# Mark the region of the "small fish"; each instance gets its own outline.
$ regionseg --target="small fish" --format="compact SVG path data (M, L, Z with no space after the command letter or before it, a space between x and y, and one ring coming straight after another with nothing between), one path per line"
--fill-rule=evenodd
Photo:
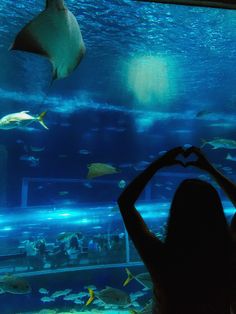
M0 278L0 293L4 293L7 292L13 294L27 294L31 292L31 287L29 283L24 279L23 278L12 275L7 275Z
M40 288L39 291L40 294L47 294L50 292L48 290L44 288Z
M236 161L236 156L232 156L232 155L228 153L225 159L227 160Z
M203 117L212 113L211 111L205 110L201 110L197 112L196 115L197 118Z
M31 151L36 152L41 152L45 150L45 147L42 147L30 146Z
M86 182L82 184L85 186L85 187L90 189L93 188L92 184L88 182Z
M21 157L20 155L20 160L23 161L25 161L30 164L28 165L31 167L37 167L39 164L39 158L36 158L33 156L22 155Z
M64 297L63 300L69 301L73 301L79 298L79 294L77 293L75 294L69 294Z
M74 302L76 304L84 304L84 302L83 301L79 299L75 299Z
M150 274L148 272L142 273L139 274L134 276L129 270L127 267L126 269L125 269L128 276L124 283L123 282L123 286L126 286L130 281L134 279L144 286L145 289L152 289L153 285L153 283Z
M36 121L38 121L44 128L48 130L48 128L45 124L43 120L46 114L46 111L42 112L39 116L33 116L29 114L28 115L29 111L21 111L21 112L9 114L5 116L0 119L0 129L7 130L21 127L22 128L26 127L30 124Z
M68 294L73 290L70 289L64 289L66 290L56 291L51 295L51 298L55 299L56 298L61 297L59 296L64 296Z
M177 129L179 130L175 130L171 131L172 133L183 134L191 133L193 131L189 129Z
M218 127L227 128L231 128L235 127L235 124L233 123L213 123L208 126L213 127L215 127L220 128Z
M70 193L67 191L60 191L59 190L58 195L63 196L67 195Z
M203 139L202 140L203 144L202 144L201 148L208 144L212 146L213 148L211 149L217 149L221 148L230 149L236 149L236 141L234 140L220 138L216 138L210 141L207 141Z
M122 181L121 179L118 183L118 187L121 189L124 189L126 186L126 181L122 179Z
M226 171L229 172L227 171L232 171L232 168L230 167L226 167L228 166L224 167L223 166L222 170Z
M123 163L125 164L121 164L120 163L119 168L129 168L133 166L132 163Z
M74 15L69 11L65 5L64 0L46 0L46 4L45 9L23 27L23 28L17 35L10 49L11 50L16 50L25 51L38 54L49 59L53 67L53 79L59 79L67 77L80 63L85 53L85 47L79 25Z
M80 149L79 152L79 154L83 155L87 155L91 153L91 152L86 149Z
M92 163L88 165L88 168L89 170L87 175L87 179L91 179L96 177L111 174L115 174L121 171L112 166L108 164L102 163Z
M74 235L74 233L70 232L62 232L58 234L56 238L58 239L56 240L63 241L67 241L71 239Z
M142 297L147 293L143 291L138 291L134 293L132 293L130 294L131 300L134 301L141 297Z
M159 155L163 155L168 151L165 150L163 151L161 151L157 154Z
M55 299L51 297L45 296L46 297L42 297L40 300L44 303L50 302L54 302L55 300Z
M141 171L147 168L147 166L151 163L146 161L145 161L141 161L137 163L136 163L133 168L137 171Z
M130 296L125 292L119 289L117 289L107 286L106 288L98 292L94 292L93 290L89 288L89 293L90 297L87 302L86 305L86 306L90 304L95 298L96 297L102 301L107 305L113 305L126 306L130 304L131 302Z
M20 139L19 139L15 141L17 142L15 143L20 144L24 144L24 141Z

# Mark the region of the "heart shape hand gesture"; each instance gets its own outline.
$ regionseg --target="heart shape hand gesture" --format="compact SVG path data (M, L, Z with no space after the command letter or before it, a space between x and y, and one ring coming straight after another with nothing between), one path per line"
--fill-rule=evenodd
M200 168L198 169L206 170L206 171L210 169L210 167L212 167L210 163L207 159L203 154L199 148L193 146L185 150L183 147L177 147L173 149L172 149L166 153L161 157L158 160L161 166L162 167L174 165L180 165L184 167L193 166ZM198 158L195 160L189 160L190 155L191 155L193 154ZM181 156L181 160L177 158Z

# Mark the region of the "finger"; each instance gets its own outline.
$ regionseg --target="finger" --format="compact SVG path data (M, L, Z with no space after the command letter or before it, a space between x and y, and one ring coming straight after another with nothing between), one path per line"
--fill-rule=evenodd
M186 167L186 164L179 160L176 160L174 164L173 162L173 165L181 165L182 167Z
M192 146L190 148L186 150L186 152L189 156L192 152L193 153L197 155L201 155L203 153L201 151L198 147Z
M179 147L176 147L167 152L167 154L170 154L172 156L176 156L181 153L185 151L184 150L181 146L177 146Z
M186 162L185 165L186 167L190 166L199 167L199 165L197 161L188 161L190 162Z

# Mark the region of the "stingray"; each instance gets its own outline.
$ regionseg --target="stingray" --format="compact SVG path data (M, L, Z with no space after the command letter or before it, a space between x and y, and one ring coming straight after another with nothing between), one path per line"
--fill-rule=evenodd
M88 165L88 169L89 169L87 176L87 179L91 179L97 177L105 175L119 173L120 171L114 167L108 164L102 163L92 163Z
M48 58L52 64L53 70L53 80L67 77L79 64L85 53L85 47L79 25L75 17L67 8L64 3L64 0L46 0L46 6L44 10L27 24L23 28L17 35L10 49L11 50L17 50L35 53Z

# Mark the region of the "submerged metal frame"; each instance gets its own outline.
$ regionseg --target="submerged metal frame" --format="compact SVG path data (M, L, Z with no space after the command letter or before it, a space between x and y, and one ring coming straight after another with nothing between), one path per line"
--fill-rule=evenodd
M227 9L236 10L236 1L234 0L219 0L221 1L213 0L188 0L190 1L186 0L137 0L135 1L144 2L151 2L167 4L171 4L188 6L192 6L205 7L212 8Z
M22 180L21 197L21 208L25 208L29 207L28 203L28 199L29 185L32 182L43 183L47 182L56 183L86 183L89 181L85 179L80 179L60 178L43 178L39 177L39 178L24 177ZM93 179L92 183L102 183L113 184L117 185L117 180L103 180ZM145 190L145 200L150 202L151 198L151 188L152 187L148 186Z

